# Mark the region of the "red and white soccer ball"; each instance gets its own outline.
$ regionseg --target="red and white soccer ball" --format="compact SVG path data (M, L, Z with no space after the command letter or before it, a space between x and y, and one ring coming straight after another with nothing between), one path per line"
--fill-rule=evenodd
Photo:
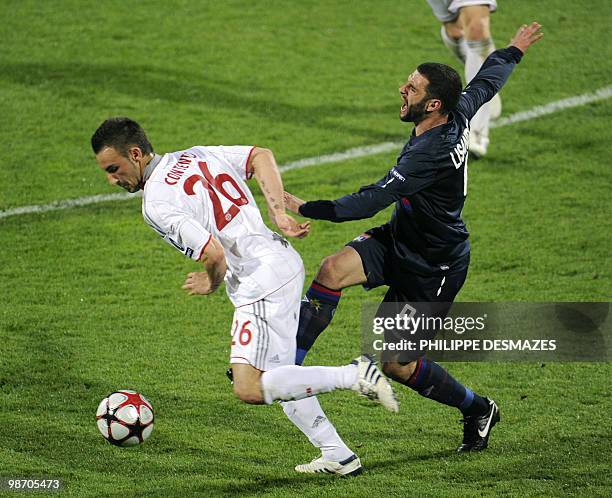
M151 403L140 393L130 390L120 390L112 393L101 401L96 412L97 426L103 436L111 443L118 446L134 446L143 442L150 436L154 426L154 413Z

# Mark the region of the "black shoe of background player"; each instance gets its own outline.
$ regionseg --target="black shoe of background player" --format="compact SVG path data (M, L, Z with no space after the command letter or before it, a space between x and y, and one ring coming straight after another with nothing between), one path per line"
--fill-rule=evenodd
M463 442L457 450L459 452L476 451L480 451L487 448L489 436L492 429L495 424L500 421L499 409L495 402L487 399L489 403L489 409L486 414L479 416L475 416L465 417L462 421L464 425L464 433Z

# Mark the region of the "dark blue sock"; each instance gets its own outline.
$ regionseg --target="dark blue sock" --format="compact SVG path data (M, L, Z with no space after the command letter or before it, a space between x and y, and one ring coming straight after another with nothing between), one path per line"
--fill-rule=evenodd
M425 358L420 358L417 362L417 366L413 374L405 385L413 389L423 396L447 405L457 407L465 416L480 415L486 413L489 408L487 400L472 391L461 384L456 380L444 369L436 363Z
M328 325L332 319L341 296L341 292L330 289L314 281L306 293L306 297L302 300L298 328L297 339L296 364L300 365L304 362L305 357L317 338Z

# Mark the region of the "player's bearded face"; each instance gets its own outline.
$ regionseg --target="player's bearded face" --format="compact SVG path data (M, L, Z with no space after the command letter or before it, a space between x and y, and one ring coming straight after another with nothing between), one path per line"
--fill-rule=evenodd
M430 111L426 111L427 102L430 100L424 97L421 101L408 104L404 104L400 113L400 120L404 122L412 122L417 124L423 120Z
M403 102L400 111L400 120L417 124L423 120L430 111L426 111L426 107L429 100L427 92L427 88L428 82L418 71L414 71L408 78L405 84L400 87L399 92Z

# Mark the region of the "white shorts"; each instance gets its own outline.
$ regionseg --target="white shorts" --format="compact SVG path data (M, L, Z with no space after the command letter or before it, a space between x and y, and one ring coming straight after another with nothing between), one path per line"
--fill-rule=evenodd
M427 1L432 9L435 16L441 22L451 22L458 18L458 12L460 8L468 6L481 5L485 5L489 6L490 11L493 12L497 9L497 4L496 0L427 0Z
M296 348L296 340L304 278L303 270L281 288L257 302L236 308L234 313L231 331L231 342L230 363L236 363L249 364L261 371L266 371L281 366L295 364Z

